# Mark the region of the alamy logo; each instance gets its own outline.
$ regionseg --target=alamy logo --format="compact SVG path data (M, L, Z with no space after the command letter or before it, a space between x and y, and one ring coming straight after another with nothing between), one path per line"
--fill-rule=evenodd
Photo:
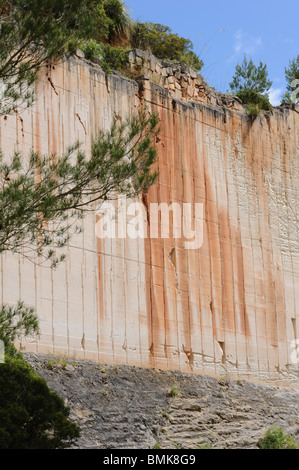
M128 238L133 240L150 238L155 239L159 238L166 239L172 238L184 240L184 248L187 250L197 250L201 248L203 244L203 204L197 203L193 205L188 203L174 203L170 205L163 203L160 204L152 203L148 209L144 204L136 202L130 202L124 197L119 197L117 203L105 202L98 208L97 213L98 220L96 226L96 234L99 239L124 239ZM148 217L150 220L150 227L148 227Z
M5 361L5 349L4 342L0 340L0 364L3 364Z

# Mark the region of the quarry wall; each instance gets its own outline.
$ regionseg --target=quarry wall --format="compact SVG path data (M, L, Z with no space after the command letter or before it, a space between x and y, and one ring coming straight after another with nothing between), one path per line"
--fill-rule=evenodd
M221 374L279 383L298 384L298 365L294 359L295 341L299 336L299 296L298 201L299 112L297 107L280 107L251 120L238 100L211 93L200 77L186 76L196 92L179 96L164 88L165 82L154 83L147 74L136 81L126 79L115 73L107 77L98 65L89 63L81 56L43 70L36 86L37 100L32 108L22 113L0 118L0 145L5 155L10 155L16 150L27 156L32 148L41 153L62 153L78 139L87 153L99 129L108 129L115 116L120 122L146 104L150 112L159 112L162 132L157 140L159 180L140 200L147 209L154 203L203 205L203 243L200 249L186 249L185 239L173 237L170 217L170 238L120 239L99 239L96 234L97 215L88 215L84 221L84 231L72 239L66 251L67 260L54 271L31 263L21 256L6 254L1 257L0 298L2 303L14 304L19 298L36 307L40 319L41 337L23 342L21 348L34 353L54 354L106 363L159 368L197 374L217 375ZM149 230L152 223L149 210L143 217Z

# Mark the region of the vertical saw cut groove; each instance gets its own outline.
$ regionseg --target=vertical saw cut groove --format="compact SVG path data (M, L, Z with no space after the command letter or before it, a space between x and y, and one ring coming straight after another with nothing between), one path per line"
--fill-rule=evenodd
M294 336L295 341L296 340L298 339L297 336L297 322L296 318L292 318L292 324Z

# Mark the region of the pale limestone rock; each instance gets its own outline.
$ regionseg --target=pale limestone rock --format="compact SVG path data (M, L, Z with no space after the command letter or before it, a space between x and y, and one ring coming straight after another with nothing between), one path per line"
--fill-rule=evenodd
M135 62L135 54L134 52L130 52L129 55L129 62L132 64L136 63Z
M76 52L76 56L80 59L84 59L85 57L85 55L81 49L77 49Z
M156 65L156 70L155 71L159 74L161 75L162 73L162 68L160 64L158 62Z

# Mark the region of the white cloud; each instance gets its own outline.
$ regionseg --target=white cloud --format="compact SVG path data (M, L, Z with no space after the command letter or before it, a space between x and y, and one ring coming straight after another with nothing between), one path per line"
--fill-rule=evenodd
M234 48L235 54L235 55L239 55L243 47L243 37L242 32L240 29L239 32L238 30L234 36L235 40Z
M270 102L273 106L277 106L280 105L281 101L281 97L283 92L283 89L281 88L271 88L269 92L269 98Z
M262 44L262 40L261 37L252 37L242 31L242 29L240 29L235 33L234 38L235 42L234 43L234 54L233 58L235 58L244 54L252 56L259 49Z
M289 44L294 44L294 40L290 38L285 38L283 41L284 43Z

